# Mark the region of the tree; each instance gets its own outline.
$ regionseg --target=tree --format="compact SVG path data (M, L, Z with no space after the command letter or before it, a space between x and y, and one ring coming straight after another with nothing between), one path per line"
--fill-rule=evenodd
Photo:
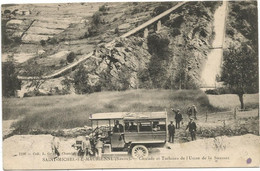
M65 75L64 80L61 81L61 83L63 86L63 94L69 94L71 90L71 85L73 82L74 81L66 76Z
M102 22L101 17L101 13L99 12L97 12L93 14L92 19L92 23L96 26L97 26Z
M74 52L70 52L67 56L67 59L68 63L72 63L76 57L75 53Z
M172 56L172 53L169 47L170 40L167 36L159 34L152 34L148 36L147 40L148 50L149 52L152 56L148 65L148 70L150 78L149 78L152 82L152 87L155 88L169 88L168 83L169 83L168 79L170 74L167 70L169 66L169 60Z
M89 77L87 73L87 71L83 65L80 65L78 69L75 72L73 77L74 81L73 80L75 90L77 94L81 94L92 93L94 91L92 87L89 85L88 81Z
M44 40L40 40L40 42L41 46L45 46L46 45L46 41Z
M15 95L15 91L20 89L21 87L21 82L17 77L17 72L16 72L14 63L13 59L11 59L6 62L3 62L2 65L2 82L3 90L2 88L3 95L4 97L8 97L13 96Z
M241 109L244 109L244 105L243 96L246 93L254 93L258 92L258 56L257 52L253 50L250 46L246 44L242 44L240 48L231 47L229 50L224 53L223 60L222 75L221 79L231 92L236 94L240 97L239 98L241 105Z

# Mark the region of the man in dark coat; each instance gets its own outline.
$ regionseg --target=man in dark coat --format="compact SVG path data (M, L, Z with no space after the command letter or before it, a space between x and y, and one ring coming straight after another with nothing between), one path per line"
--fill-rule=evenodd
M188 117L190 118L192 115L192 107L188 107L187 112Z
M174 143L174 137L175 131L175 127L173 123L173 122L172 120L168 126L169 140L169 142Z
M188 128L191 136L192 141L195 140L196 140L196 131L197 127L196 124L192 118L190 118L190 122L188 124L186 128L186 131Z
M180 109L174 110L173 108L172 110L175 114L176 128L177 129L181 128L180 127L180 122L181 122L183 118L181 112L180 114Z
M197 119L197 109L195 105L192 105L191 109L191 113L194 117L196 121Z
M123 125L118 122L120 121L116 120L115 127L114 125L113 132L118 133L122 133L123 131Z

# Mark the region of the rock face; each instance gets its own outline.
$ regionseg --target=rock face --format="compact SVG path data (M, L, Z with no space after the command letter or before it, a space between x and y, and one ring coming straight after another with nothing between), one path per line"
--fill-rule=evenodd
M91 85L96 86L100 86L104 89L116 89L120 90L130 88L137 88L138 84L137 72L147 67L147 65L151 56L148 51L145 39L138 37L132 37L128 39L116 39L112 45L108 47L101 45L96 49L94 53L94 57L87 61L84 65L89 75L90 80L89 81Z
M196 2L187 4L183 10L176 14L171 16L169 20L166 23L167 28L167 32L170 32L171 38L171 42L170 46L173 50L175 60L178 65L173 67L177 69L176 70L176 82L179 88L190 88L197 87L200 83L200 77L201 69L211 46L211 42L214 36L213 27L213 17L215 10L218 5L218 2ZM180 78L177 75L180 73L177 71L182 71L185 78ZM191 79L193 83L188 83ZM187 82L185 83L181 82Z
M258 46L257 15L257 1L235 2L229 2L228 4L229 14L227 20L226 34L225 41L225 50L227 51L229 47L235 46L233 47L238 48L240 47L242 43L246 43L249 46L253 47L253 49L257 51L256 48Z
M87 60L83 65L88 76L87 84L93 87L98 88L98 91L105 90L125 90L131 88L137 88L139 84L139 80L137 76L138 72L146 68L150 60L151 56L147 49L147 45L145 39L138 37L132 37L128 39L117 39L109 46L99 45L95 50L92 57ZM75 93L74 84L74 74L79 71L77 69L63 77L47 80L23 81L22 89L20 94L24 94L21 97L26 96L45 95Z
M95 91L108 90L124 90L130 88L140 88L140 79L138 75L141 73L144 79L149 82L151 71L157 67L158 71L164 70L163 74L159 75L158 83L169 80L170 84L166 86L157 86L151 85L146 88L179 88L186 89L199 87L200 79L200 75L201 69L211 46L211 42L214 38L213 25L213 15L220 2L189 2L169 16L162 19L160 25L160 30L156 30L156 25L149 27L149 34L155 33L169 40L167 47L169 50L169 55L167 59L157 60L149 50L147 44L148 38L143 38L143 30L135 35L125 39L116 39L110 46L106 46L101 43L108 42L108 36L112 41L114 37L122 32L130 31L135 24L137 26L151 17L142 18L142 13L154 13L150 10L155 8L165 3L150 3L154 5L146 9L135 10L139 6L125 6L126 10L125 15L120 14L119 18L111 20L109 24L104 14L104 25L107 27L99 26L98 35L82 39L83 44L75 44L76 52L80 55L85 56L80 52L85 44L87 50L87 44L91 41L97 44L92 57L87 60L83 65L86 73L84 84L88 84L90 87L94 87ZM44 20L52 21L47 16L46 20L42 18L35 21L27 32L29 34L39 36L41 31L41 36L46 36L46 34L57 34L56 30L66 30L61 33L56 41L61 41L56 47L51 48L61 51L66 49L58 49L58 45L66 44L62 40L66 40L62 35L68 32L67 26L59 23L58 20L66 24L67 17L61 19L57 16L57 23L48 25ZM58 79L67 83L61 89L67 86L74 87L75 82L74 77L78 71L78 67L76 67ZM80 27L75 26L78 30L73 32L81 32L85 28L84 24L80 23ZM118 28L119 33L108 32ZM38 59L38 63L43 61L51 58ZM58 11L56 16L64 11ZM51 8L46 13L51 13ZM119 10L123 10L118 8L113 10ZM71 40L67 45L71 45ZM131 18L132 14L136 17ZM144 74L143 71L149 72ZM48 91L52 89L49 87ZM43 85L48 82L47 80ZM131 7L131 10L127 9ZM115 13L118 11L112 11ZM48 87L47 83L45 87ZM142 86L144 89L146 86Z
M213 27L213 17L215 10L219 4L218 2L213 2L203 3L197 2L195 3L189 4L165 21L162 21L160 29L157 33L163 37L166 37L170 42L168 46L171 53L167 60L158 60L154 63L163 63L160 65L166 72L161 76L165 79L173 79L172 88L195 88L199 86L200 80L200 74L202 66L206 58L214 36ZM147 38L133 37L126 39L117 39L111 46L107 47L100 44L93 54L95 58L90 59L85 63L85 67L89 76L89 84L92 86L101 86L101 90L122 90L130 88L137 88L141 84L138 75L141 71L153 69L151 66L152 53L148 53ZM163 88L166 86L155 86L153 85L149 87L159 87ZM146 79L149 79L149 72ZM199 9L202 12L198 14ZM161 83L165 80L161 79ZM124 26L129 26L125 24Z

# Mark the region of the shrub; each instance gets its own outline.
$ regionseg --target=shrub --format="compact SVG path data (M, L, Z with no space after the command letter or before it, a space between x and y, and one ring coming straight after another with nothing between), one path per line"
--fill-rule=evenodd
M48 43L53 45L58 43L57 39L53 37L54 38L48 38L47 43L48 41Z
M98 25L102 22L101 17L101 13L99 12L97 12L93 14L92 18L92 22L96 27Z
M226 33L227 34L231 36L234 36L235 32L233 28L227 28Z
M232 93L229 89L224 87L221 87L219 88L208 90L205 91L206 94L211 94L215 95L224 94L231 94Z
M181 31L177 28L173 28L171 31L171 35L174 37L180 35L181 33Z
M15 37L14 40L15 45L16 44L20 44L21 42L21 38L19 37Z
M10 14L11 12L11 11L7 9L7 10L4 11L4 14Z
M64 59L60 60L60 64L61 66L65 66L66 65L66 61L67 60Z
M117 21L119 19L117 17L113 19L113 22Z
M45 46L46 45L46 41L45 40L41 40L40 42L41 46Z
M76 70L74 75L73 78L74 87L77 94L80 94L93 93L94 91L93 87L89 85L88 81L89 77L87 73L87 71L83 65L80 65L78 69Z
M208 94L218 95L219 94L217 90L215 89L208 89L210 90L206 90L205 93Z
M167 38L161 35L157 34L153 34L149 35L147 39L148 39L148 44L147 42L148 48L149 53L153 54L157 54L158 56L159 57L164 58L164 57L168 51L168 46L170 42L171 41Z
M251 110L252 109L258 109L259 108L259 104L257 103L253 103L249 102L251 103L246 103L245 105L245 109Z
M124 45L122 42L118 41L117 43L116 41L115 47L123 47Z
M20 89L21 87L21 82L17 77L18 74L16 70L15 69L15 65L13 61L9 61L2 63L2 91L4 97L8 97L13 96L15 95L15 91Z
M67 61L70 63L72 63L74 60L76 56L74 52L70 52L67 56Z
M137 77L139 81L139 88L145 88L147 89L152 88L152 84L150 76L148 69L144 69L142 70L137 73Z
M103 6L99 7L99 11L102 12L103 12L103 14L107 11L109 11L109 7L108 9L107 5L101 5Z
M173 28L180 28L181 24L185 22L185 20L183 16L181 15L179 16L178 16L175 18L171 20L166 21L165 24L167 26Z
M169 9L169 6L165 5L160 5L162 6L159 6L154 9L152 14L150 15L153 17L154 17L160 14Z
M115 34L119 35L119 31L118 27L116 28L115 29Z
M98 33L98 29L97 26L93 25L92 26L88 28L88 35L89 37L94 36Z
M89 35L89 31L86 31L84 34L84 38L88 38L90 34Z
M142 9L138 8L134 8L132 12L131 11L131 15L132 15L142 12L144 10L141 8Z

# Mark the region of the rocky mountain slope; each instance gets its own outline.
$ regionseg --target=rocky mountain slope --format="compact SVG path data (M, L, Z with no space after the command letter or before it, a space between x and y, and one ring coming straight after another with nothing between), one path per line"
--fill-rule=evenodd
M222 2L190 2L170 15L161 20L161 26L159 30L154 27L149 27L149 36L145 38L142 31L128 38L122 39L116 39L115 43L108 47L105 44L148 20L175 5L177 2L167 3L152 3L148 2L142 3L119 3L93 4L89 3L83 4L67 4L67 8L63 5L55 7L64 10L61 13L62 19L67 18L72 20L67 28L57 28L61 32L48 32L54 35L46 39L40 39L27 45L22 39L22 43L9 49L4 49L4 52L17 54L26 49L30 52L38 48L36 55L27 61L17 65L20 75L24 75L37 76L46 75L69 64L66 57L72 51L75 55L75 60L79 59L88 53L93 51L93 56L80 66L74 68L70 71L58 78L47 80L23 81L23 92L37 91L40 94L88 93L95 91L108 90L124 90L130 88L152 88L181 89L197 88L200 84L200 78L201 70L209 52L215 35L213 28L214 12ZM250 16L249 12L254 12L256 3L250 1L245 8L241 6L244 4L233 5L236 3L230 3L229 25L227 27L227 33L230 37L226 39L226 43L240 41L238 37L244 36L246 40L251 40L253 36L250 31L246 31L246 27L252 23L246 19L240 20L245 28L237 28L240 26L234 21L241 18L235 8L243 9L244 13ZM30 27L25 35L31 33L40 35L48 29L54 29L48 27L61 26L57 23L47 24L42 24L40 29L34 29L34 25ZM78 12L72 9L82 5L82 10L86 10L85 7L96 9L83 16L78 16L78 20L68 17ZM36 20L36 25L40 21L35 14L31 19ZM41 17L49 14L53 10L46 10ZM38 53L40 48L43 53Z
M246 43L256 49L258 46L258 26L256 22L258 17L257 12L257 1L239 1L235 2L235 1L229 3L229 14L227 19L226 40L226 48L230 47L231 46L239 47L242 43Z

